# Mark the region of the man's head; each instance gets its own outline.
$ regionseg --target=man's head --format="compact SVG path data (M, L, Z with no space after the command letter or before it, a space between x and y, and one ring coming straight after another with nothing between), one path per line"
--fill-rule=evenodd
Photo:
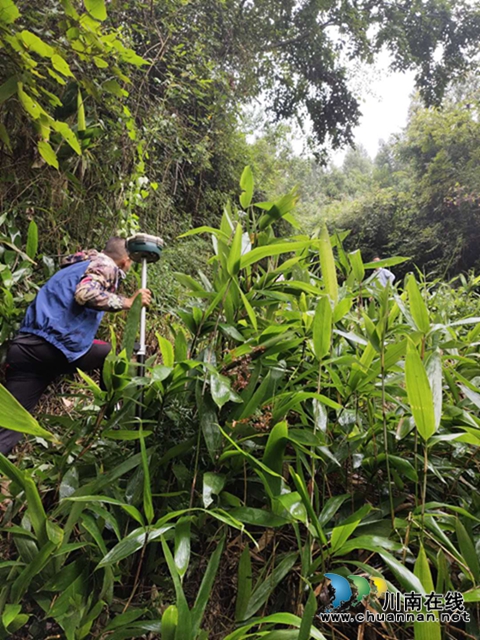
M115 262L117 266L125 272L127 272L132 265L132 261L127 251L125 239L117 236L112 236L107 242L103 251L107 255Z

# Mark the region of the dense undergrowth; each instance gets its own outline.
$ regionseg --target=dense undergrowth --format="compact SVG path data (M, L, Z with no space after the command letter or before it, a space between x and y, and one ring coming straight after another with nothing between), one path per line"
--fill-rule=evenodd
M150 357L146 377L138 378L130 362L138 309L131 310L121 344L105 364L106 392L85 374L64 414L41 414L36 422L12 402L2 388L2 424L31 432L30 440L11 461L0 457L0 472L11 479L12 500L3 513L0 549L0 637L94 639L152 638L192 640L367 638L478 638L480 589L480 514L478 450L480 443L480 378L477 280L464 278L453 283L423 282L410 275L395 288L381 288L373 276L375 263L364 264L358 251L346 255L340 236L329 237L325 228L317 239L299 235L277 238L274 231L280 219L290 221L296 195L289 194L274 203L251 204L253 184L247 169L242 178L241 210L227 206L219 228L201 228L192 233L210 235L214 248L208 274L176 275L185 292L168 316L156 317L158 352ZM458 628L432 623L416 625L327 625L314 615L329 606L327 572L385 578L392 592L462 591L472 621ZM356 608L381 610L382 602L374 593ZM384 265L397 265L404 259L391 257ZM134 416L143 398L142 421Z

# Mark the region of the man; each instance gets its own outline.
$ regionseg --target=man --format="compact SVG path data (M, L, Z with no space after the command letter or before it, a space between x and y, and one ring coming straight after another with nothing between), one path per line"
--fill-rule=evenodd
M386 287L389 282L392 287L396 278L394 274L390 271L384 267L376 268L376 273L373 279L373 282L379 282L382 287ZM373 261L378 262L381 260L380 257L375 257Z
M130 308L137 296L141 294L142 304L146 306L150 304L151 294L148 289L140 289L130 298L116 294L119 284L132 264L126 249L125 239L113 236L108 241L102 253L92 250L75 254L65 259L60 270L46 282L28 308L18 334L12 342L7 355L6 389L29 411L33 410L41 396L53 380L61 374L73 373L78 369L89 371L101 368L111 348L110 344L94 340L99 325L105 311L115 312ZM7 455L21 438L22 434L0 427L0 452Z

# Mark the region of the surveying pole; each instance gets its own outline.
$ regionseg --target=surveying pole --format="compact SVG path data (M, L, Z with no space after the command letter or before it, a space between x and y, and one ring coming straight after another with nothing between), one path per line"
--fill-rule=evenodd
M160 258L164 243L162 238L147 234L139 233L127 239L126 244L127 251L131 259L137 263L141 263L141 289L147 289L147 264L157 262ZM140 347L137 353L137 373L139 377L143 377L145 370L146 344L146 307L142 305L140 320ZM137 417L141 418L141 414L143 401L143 392L137 412Z

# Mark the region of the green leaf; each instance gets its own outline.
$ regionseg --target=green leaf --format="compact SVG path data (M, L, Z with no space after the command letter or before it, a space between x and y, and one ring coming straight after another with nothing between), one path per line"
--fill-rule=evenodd
M245 620L254 615L265 603L280 583L289 573L297 560L298 556L298 552L291 552L286 554L283 558L265 579L257 585L250 598L245 613Z
M178 608L174 605L170 605L164 612L162 616L161 623L161 636L162 640L174 640L178 623Z
M200 637L198 635L205 610L212 593L213 586L220 562L221 556L224 546L225 540L225 536L223 535L216 547L209 561L198 592L192 611L192 638Z
M190 517L185 517L178 520L175 526L175 545L174 560L176 568L181 579L183 578L188 568L190 557Z
M258 247L242 255L241 260L241 267L242 269L255 263L265 258L286 253L300 251L306 249L311 245L311 241L284 242L276 243Z
M364 518L369 514L372 508L370 504L366 504L333 529L331 537L331 547L333 552L338 551L350 537Z
M423 586L426 593L430 593L434 591L434 586L429 565L428 559L423 546L421 546L419 552L414 568L414 574L419 579ZM437 619L436 621L414 622L414 640L441 640L442 635L440 622ZM421 613L427 613L424 608Z
M229 253L227 259L227 270L230 275L233 276L237 275L240 269L240 261L242 249L242 241L243 231L241 225L237 223L237 225L233 240L229 250Z
M213 400L219 408L223 407L228 401L239 402L243 401L231 388L231 382L229 378L220 374L213 370L210 376L210 388Z
M178 610L178 623L175 636L175 640L183 640L192 636L192 616L186 600L179 576L177 572L171 552L167 543L162 536L161 542L165 557L174 585Z
M413 342L409 338L407 346L407 352L405 364L405 381L407 390L407 394L413 417L419 433L424 440L428 440L436 431L436 423L432 392L423 363Z
M75 77L71 70L66 60L62 56L58 54L54 54L51 59L52 64L56 71L67 77Z
M311 637L311 633L314 616L317 610L317 603L314 591L310 588L309 594L306 605L303 612L302 621L298 635L297 640L309 640Z
M253 196L253 192L254 184L253 175L250 166L246 166L243 171L240 181L240 186L242 190L242 193L239 198L241 206L245 209L250 205Z
M11 24L21 15L13 0L0 0L0 22L3 22L5 24Z
M173 367L175 362L174 348L171 342L167 339L157 333L156 336L159 343L160 348L162 356L164 366L169 367Z
M130 556L143 547L147 543L161 537L164 533L173 528L173 525L165 525L158 528L146 527L137 528L124 538L108 552L98 565L96 569L105 567L109 565L114 564Z
M338 286L335 262L330 238L326 224L324 224L319 239L319 249L321 270L324 287L326 292L334 302L336 305L338 298Z
M35 34L27 30L24 30L19 33L19 36L27 48L32 51L43 57L51 58L54 54L54 49Z
M53 121L52 124L53 129L59 133L75 152L80 156L82 152L81 149L80 144L74 132L70 128L67 123L58 121Z
M57 169L59 169L59 165L57 157L55 152L51 146L48 141L39 141L38 144L38 149L40 154L47 163Z
M315 354L318 360L321 361L325 356L329 354L331 346L332 324L332 311L329 298L326 296L322 296L317 305L313 322L313 342Z
M102 86L108 92L114 95L119 98L128 97L128 92L122 88L116 80L109 80L104 82Z
M393 572L400 583L407 591L414 591L422 595L426 595L426 591L419 578L415 575L401 563L389 553L383 550L379 550L378 553Z
M33 560L26 566L12 584L10 591L10 598L13 604L20 602L20 601L27 590L34 577L43 570L50 558L57 545L49 540L40 550Z
M418 287L417 281L412 274L408 279L407 289L409 297L411 314L416 325L419 331L425 334L430 330L430 321L427 307Z
M71 496L65 499L74 502L79 502L88 504L95 503L102 503L115 505L120 507L129 515L140 524L144 525L144 519L141 513L136 507L121 500L102 495L87 495L83 496Z
M104 21L107 17L107 13L104 0L84 0L85 7L91 16L95 19L100 21Z
M480 583L480 565L478 555L476 551L474 543L462 522L459 518L456 518L456 533L461 553L471 573L475 580L475 584Z
M203 476L203 491L202 495L204 507L208 509L208 508L213 502L212 495L219 495L223 489L225 485L226 479L223 475L212 472L206 472Z
M43 108L23 90L23 83L17 82L17 88L18 96L24 108L27 112L34 120L38 120L41 115L47 115Z
M0 406L3 408L0 412L0 427L52 441L57 442L56 437L48 431L40 426L37 421L10 393L4 386L0 384Z
M262 462L278 475L276 476L268 476L267 481L274 496L280 496L282 484L282 475L285 449L288 441L288 427L286 422L280 422L274 426L270 433L266 444Z
M348 254L348 256L352 269L355 278L359 283L363 281L365 274L365 270L360 250L359 249L355 251Z
M245 615L252 591L252 567L249 547L247 543L244 548L240 557L238 568L237 591L235 614L235 621L239 622L245 619Z
M17 76L12 76L0 86L0 105L7 100L12 96L17 93Z
M38 248L38 227L35 220L31 220L29 224L27 237L26 252L29 258L33 260L35 258Z
M77 131L86 131L86 123L84 103L82 95L79 88L77 95Z

